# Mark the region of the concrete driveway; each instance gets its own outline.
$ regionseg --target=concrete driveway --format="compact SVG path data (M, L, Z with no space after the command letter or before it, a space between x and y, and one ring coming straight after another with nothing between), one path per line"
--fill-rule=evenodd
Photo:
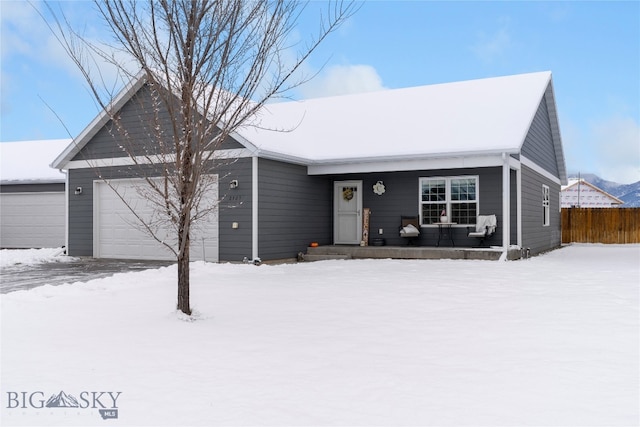
M77 282L85 282L95 279L111 276L116 273L124 272L139 271L158 268L171 265L176 262L163 261L119 260L87 258L80 258L76 261L62 262L52 262L33 265L13 265L2 268L0 272L0 293L6 293L19 290L29 289L47 284L54 285Z

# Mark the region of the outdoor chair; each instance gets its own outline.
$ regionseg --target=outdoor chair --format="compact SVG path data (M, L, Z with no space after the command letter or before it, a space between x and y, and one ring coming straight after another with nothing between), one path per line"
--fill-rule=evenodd
M420 234L419 218L416 216L401 216L401 224L399 232L400 233L400 237L408 239L407 244L410 245L416 245L416 239Z
M467 227L467 236L470 237L480 239L479 246L482 246L483 242L494 234L497 228L497 219L495 214L491 215L479 215L477 218L475 228Z

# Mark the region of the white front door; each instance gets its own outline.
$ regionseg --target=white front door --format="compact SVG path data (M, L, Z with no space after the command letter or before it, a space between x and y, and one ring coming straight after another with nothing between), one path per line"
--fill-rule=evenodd
M359 244L362 239L362 181L336 181L334 184L334 244Z

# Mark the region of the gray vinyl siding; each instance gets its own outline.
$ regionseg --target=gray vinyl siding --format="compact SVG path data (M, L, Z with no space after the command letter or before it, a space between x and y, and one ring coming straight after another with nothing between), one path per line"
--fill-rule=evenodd
M10 184L4 184L0 185L0 193L31 193L54 192L65 192L65 182L60 182L58 183L32 183Z
M547 106L546 95L540 103L536 114L533 120L522 147L521 154L525 157L534 162L555 176L559 176L559 170L557 162L557 156L553 142L552 129Z
M69 189L74 189L79 186L82 187L82 194L76 196L73 191L69 191L68 198L68 254L71 256L93 256L93 180L97 179L95 170L89 169L71 169L68 172Z
M156 131L156 126L160 126L166 136L164 142L170 145L164 152L171 152L171 137L173 133L168 114L164 108L159 108L159 114L153 106L153 97L147 85L143 85L141 89L127 102L123 106L119 112L121 128L126 130L126 138L110 119L92 138L72 160L79 160L126 157L131 153L135 155L158 154L162 152L158 141L155 137ZM243 146L231 138L227 139L218 149L242 148Z
M548 179L525 166L522 166L522 200L523 248L530 248L532 254L536 254L556 248L561 245L561 220L559 207L560 201L560 185ZM544 226L543 221L542 188L543 184L549 186L550 190L550 226Z
M419 198L419 179L425 177L457 176L476 175L479 179L479 214L496 214L498 222L498 229L496 233L486 244L502 244L502 170L500 166L492 168L473 168L453 170L437 170L338 175L332 176L332 180L363 180L363 208L371 208L370 225L370 244L374 238L384 238L387 246L407 245L407 239L399 237L399 229L402 216L419 216L420 203ZM435 246L438 238L438 227L424 226L421 230L421 235L415 242L421 246ZM478 244L477 239L467 238L467 226L454 226L452 230L456 246L473 246ZM373 186L379 180L383 180L386 190L383 195L376 195L373 191ZM441 244L447 245L448 241ZM381 228L383 233L379 234Z
M219 220L219 261L239 262L246 258L251 259L252 253L252 158L240 158L235 162L218 170L219 178L219 195L220 199ZM237 180L239 185L234 189L230 189L229 185L232 180ZM231 228L233 221L238 223L238 229Z
M306 166L297 165L264 159L259 159L258 176L259 193L258 240L259 256L264 260L295 258L299 252L304 252L310 243L331 244L333 240L333 212L332 204L333 180L326 177L308 175Z

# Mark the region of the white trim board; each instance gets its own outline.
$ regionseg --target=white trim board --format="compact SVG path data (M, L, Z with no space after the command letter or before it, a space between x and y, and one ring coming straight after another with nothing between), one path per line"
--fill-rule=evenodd
M123 166L130 166L138 164L161 164L164 156L156 155L151 156L137 156L134 158L127 156L112 158L92 159L71 161L66 164L67 169L86 169ZM251 157L251 152L246 149L230 149L226 150L217 150L211 159L227 159L246 158ZM164 158L173 162L175 158L174 155L168 155Z
M313 164L308 166L308 175L315 175L351 173L386 172L401 171L424 170L451 169L487 167L502 166L503 162L502 158L500 154L495 155L464 157L431 158L413 159L407 159L391 161L377 161L353 163L335 164Z

